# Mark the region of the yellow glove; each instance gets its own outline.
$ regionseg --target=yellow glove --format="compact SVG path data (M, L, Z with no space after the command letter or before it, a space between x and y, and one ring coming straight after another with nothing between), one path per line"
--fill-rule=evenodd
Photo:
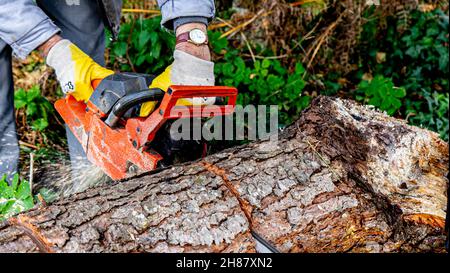
M68 40L61 40L52 47L48 54L46 63L54 69L63 92L71 94L79 101L83 100L83 101L87 102L94 91L92 87L92 81L100 79L100 80L114 73L114 72L99 65L95 62L75 45Z
M166 92L171 85L185 85L208 86L214 86L215 79L214 78L214 63L200 59L194 56L179 50L175 50L174 55L174 61L171 65L167 67L165 71L154 79L150 87L150 88L158 88ZM182 99L178 100L177 105L207 105L215 103L215 98L194 98L192 99ZM140 112L140 117L145 117L154 111L157 102L147 102L142 104Z

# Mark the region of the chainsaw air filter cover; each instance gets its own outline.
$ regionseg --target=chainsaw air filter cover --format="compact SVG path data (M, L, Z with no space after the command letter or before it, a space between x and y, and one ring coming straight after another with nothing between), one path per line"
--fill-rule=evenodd
M102 80L90 98L90 102L98 108L102 112L107 115L108 115L119 100L124 97L131 94L136 93L143 90L147 90L151 84L155 76L145 74L131 73L120 73L111 75Z

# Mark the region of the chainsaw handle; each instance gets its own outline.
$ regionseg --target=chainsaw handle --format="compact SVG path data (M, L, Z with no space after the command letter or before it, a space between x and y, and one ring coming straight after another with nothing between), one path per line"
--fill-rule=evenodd
M112 128L115 128L118 124L120 120L125 114L127 111L133 107L149 101L154 101L159 102L164 97L165 93L164 91L158 88L154 88L152 89L148 89L133 93L121 98L114 106L111 112L108 117L105 121L106 124Z
M168 120L182 118L210 118L216 116L224 116L233 114L236 105L238 90L232 87L218 86L180 86L175 85L170 87L161 102L159 108L152 112L150 116L146 118L137 118L127 120L126 128L130 139L136 147L143 147L149 143L155 138L157 130ZM188 98L195 98L198 97L221 97L228 98L227 105L180 106L176 105L179 99ZM178 111L171 111L175 108Z
M238 92L236 88L221 86L189 86L173 85L168 90L167 94L162 101L159 108L159 111L165 119L176 119L180 117L180 114L185 117L211 117L210 113L215 112L220 108L221 114L219 115L227 115L233 113L236 104ZM228 103L225 105L186 106L181 107L177 113L173 113L172 109L174 109L179 99L194 98L201 98L204 97L229 98Z

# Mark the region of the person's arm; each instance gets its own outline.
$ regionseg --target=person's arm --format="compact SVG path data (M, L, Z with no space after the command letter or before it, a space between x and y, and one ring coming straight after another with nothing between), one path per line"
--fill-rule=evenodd
M166 91L172 85L212 86L215 84L214 69L214 64L211 60L210 50L208 44L200 45L196 45L189 42L181 42L177 44L173 55L174 61L165 71L153 80L150 88L158 88ZM213 0L158 0L162 15L162 26L174 31L177 37L181 34L189 31L193 29L199 29L207 35L207 26L210 20L214 17L215 9ZM213 104L216 98L199 98L187 99L178 100L178 104L187 105L202 105ZM143 117L147 116L156 108L157 102L146 102L141 106L139 115Z
M215 12L215 6L213 0L158 0L158 4L160 8L162 14L162 18L161 25L170 30L175 30L181 25L189 23L202 23L206 25L214 18Z
M0 38L12 47L14 55L24 60L30 52L38 48L46 59L47 66L54 68L59 82L64 93L71 93L76 99L87 101L92 93L92 89L91 82L96 79L102 79L114 72L101 67L97 64L70 41L62 39L58 34L60 30L42 10L31 0L0 0Z
M55 46L58 42L62 40L62 36L61 38L59 35L55 35L53 36L38 47L38 49L41 53L41 55L45 58L47 57L49 52L53 46Z
M208 45L203 45L199 46L192 44L188 42L183 42L178 44L177 44L175 49L183 51L188 53L198 58L209 61L211 60L211 57L210 50ZM202 23L187 23L178 27L176 31L176 36L178 36L183 33L188 32L191 30L196 28L201 30L205 33L207 33L207 25L206 25Z
M213 0L158 0L158 2L162 15L161 25L164 27L175 32L176 36L189 31L195 28L199 29L207 33L207 28L208 24L213 18L215 14L215 6ZM197 46L187 42L177 44L176 49L186 52L198 58L210 61L211 57L208 45Z
M0 3L0 38L12 47L14 55L24 60L29 53L47 42L52 37L61 31L42 10L31 0L2 0Z

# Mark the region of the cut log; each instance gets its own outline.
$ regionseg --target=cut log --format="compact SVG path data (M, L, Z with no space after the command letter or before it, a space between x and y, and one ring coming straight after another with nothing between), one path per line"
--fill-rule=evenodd
M297 122L280 133L279 142L261 141L224 151L199 161L173 167L155 174L136 178L129 181L94 188L47 206L34 209L0 224L0 252L257 252L255 235L279 252L444 252L444 227L447 205L448 144L432 132L408 125L403 121L350 101L326 97L316 98Z

